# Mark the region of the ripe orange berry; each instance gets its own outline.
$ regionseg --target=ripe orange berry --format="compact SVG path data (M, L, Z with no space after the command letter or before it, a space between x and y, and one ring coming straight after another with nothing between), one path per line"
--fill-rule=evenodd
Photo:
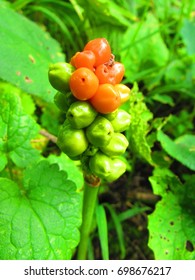
M114 111L120 106L121 102L119 92L115 89L113 85L109 84L100 84L96 92L90 100L89 100L92 105L96 110L98 112L103 114L107 114L112 112Z
M71 59L71 63L74 67L78 69L78 68L85 67L93 71L94 71L95 59L96 61L95 55L92 51L88 50L81 52L77 52Z
M103 64L109 61L111 56L111 50L110 46L108 42L105 38L99 38L92 40L87 43L84 48L84 51L88 50L92 51L95 55L96 59L95 63L95 67L100 66L98 65Z
M97 67L95 71L96 76L98 77L99 81L100 84L109 83L114 84L112 85L118 84L122 81L124 74L124 68L123 64L118 62L114 62L113 65L102 64Z
M77 99L82 100L87 100L91 98L94 95L98 88L99 83L98 79L94 73L89 69L85 67L81 67L74 71L70 78L70 83L69 81L71 91L72 93Z

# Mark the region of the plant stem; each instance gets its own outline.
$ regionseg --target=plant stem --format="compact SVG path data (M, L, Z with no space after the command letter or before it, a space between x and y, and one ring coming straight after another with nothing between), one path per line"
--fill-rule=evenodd
M95 184L88 184L85 180L84 193L83 202L82 221L83 221L81 226L80 233L80 242L78 247L77 258L79 260L86 260L87 256L88 241L91 229L92 222L98 193L100 180L97 180Z

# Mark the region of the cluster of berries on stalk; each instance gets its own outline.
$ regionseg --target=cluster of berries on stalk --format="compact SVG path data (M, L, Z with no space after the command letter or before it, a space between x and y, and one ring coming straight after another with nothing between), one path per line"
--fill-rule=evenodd
M105 38L98 38L88 42L82 51L77 53L71 58L70 63L60 62L50 65L48 74L51 85L58 90L54 98L55 103L61 111L65 113L66 117L64 122L59 131L57 144L61 150L73 160L81 160L84 172L102 179L108 182L112 182L119 178L126 170L126 164L121 156L126 150L128 146L128 141L123 133L130 126L130 115L124 110L119 107L129 99L130 91L129 87L121 83L124 76L124 67L122 63L116 62L113 55L109 44Z

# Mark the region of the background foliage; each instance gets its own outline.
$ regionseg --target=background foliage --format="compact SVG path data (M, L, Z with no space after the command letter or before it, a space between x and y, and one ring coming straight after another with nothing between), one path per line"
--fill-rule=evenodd
M79 162L74 162L61 153L55 144L59 126L65 119L53 103L55 91L48 82L47 73L49 64L58 61L68 61L75 52L81 50L88 40L98 37L106 37L117 59L124 64L126 70L124 82L132 89L130 101L122 107L131 114L132 122L126 136L130 143L129 148L123 158L128 164L128 172L115 183L101 187L89 248L88 257L92 259L195 259L194 218L195 202L195 104L195 1L161 0L153 1L93 0L22 0L4 1L0 0L0 55L1 59L0 76L0 253L0 259L72 259L79 240L79 228L81 223L82 193L83 180Z

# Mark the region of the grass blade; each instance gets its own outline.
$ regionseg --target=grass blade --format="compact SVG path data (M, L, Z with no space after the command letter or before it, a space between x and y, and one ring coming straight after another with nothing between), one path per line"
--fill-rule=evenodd
M145 207L135 207L131 209L129 209L125 211L118 215L119 221L121 221L121 222L127 219L132 218L132 217L138 215L136 214L141 214L141 213L146 211L151 209L149 208L151 207L147 207L147 206Z
M118 238L120 248L121 252L121 259L125 259L124 258L126 254L125 243L123 232L123 231L122 227L121 222L119 219L119 217L112 206L106 203L107 204L104 204L109 211L115 227Z
M71 34L68 29L68 28L64 23L55 13L55 12L52 11L47 8L39 6L33 6L32 9L33 10L37 11L42 12L45 16L46 17L54 22L60 27L62 31L70 42L71 42L73 46L74 44L74 40L71 35Z
M102 256L103 260L109 260L109 255L108 238L108 233L107 222L106 213L104 208L103 205L98 205L96 208L96 216L98 231L99 236L100 240L100 244L102 253Z

